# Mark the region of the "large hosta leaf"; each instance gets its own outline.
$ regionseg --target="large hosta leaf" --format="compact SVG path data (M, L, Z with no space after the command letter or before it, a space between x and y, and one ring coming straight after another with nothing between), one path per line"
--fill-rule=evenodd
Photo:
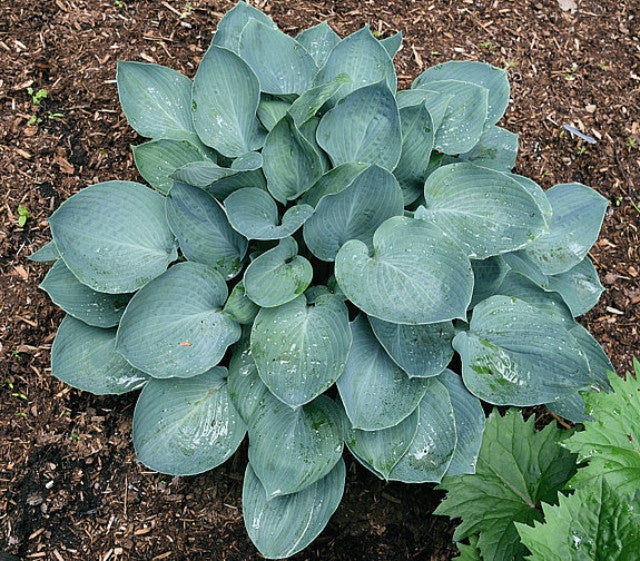
M578 342L556 317L519 299L502 296L494 296L477 305L474 309L469 332L459 332L452 342L462 359L462 371L465 384L470 391L485 401L501 405L514 405L525 406L554 401L589 386L591 381L587 359Z
M510 93L510 87L506 71L481 62L471 61L449 61L429 68L415 79L412 88L432 89L431 82L446 80L459 80L472 83L488 89L488 109L487 114L488 124L495 124L503 115L508 105Z
M323 67L331 51L341 40L339 36L329 25L326 20L319 24L304 30L295 38L314 59L318 68Z
M308 260L298 254L298 245L292 237L282 238L276 247L265 252L258 257L247 267L244 277L244 283L247 296L258 305L266 308L279 306L293 300L304 292L311 282L313 275L313 269Z
M227 296L227 289L224 279L215 269L198 263L184 262L171 267L168 271L147 285L133 297L121 319L118 335L117 348L131 364L157 378L188 377L203 373L219 363L229 346L240 338L241 330L237 323L221 312Z
M288 200L295 199L310 188L323 174L323 166L319 155L298 129L290 116L285 116L267 135L263 152L264 162L264 172L267 179L267 187L276 200L284 204Z
M347 163L327 171L301 198L301 202L315 207L324 196L338 193L342 191L352 184L359 174L369 167L365 164L351 163Z
M238 53L249 65L258 77L261 91L272 94L301 94L308 89L317 71L317 67L313 58L297 41L281 31L254 19L250 19L243 29L240 38L238 49Z
M480 401L467 390L462 381L461 377L450 370L446 368L438 378L447 390L452 404L457 438L455 450L447 471L445 475L455 475L475 473L477 460L482 441L485 422L485 415Z
M530 523L543 518L539 507L542 502L553 504L558 502L558 493L576 469L575 456L556 444L562 437L561 430L550 424L539 432L535 432L533 415L524 423L520 411L511 409L502 418L496 410L488 417L478 459L476 473L446 477L439 488L447 490L447 496L434 513L462 519L454 534L454 540L458 541L479 534L478 545L483 559L494 561L510 561L523 558L525 550L520 542L514 522Z
M507 130L496 126L488 126L483 132L477 144L469 151L459 156L460 159L482 166L502 171L510 171L515 165L518 149L518 135Z
M251 325L253 322L260 308L252 301L247 297L243 282L238 282L232 290L224 307L223 312L242 325Z
M458 163L441 167L430 175L425 182L424 191L427 212L423 215L432 220L468 251L468 255L474 258L483 259L489 256L512 251L525 247L545 232L545 223L541 210L528 192L516 181L497 171L467 163Z
M302 127L304 123L316 115L316 114L329 99L346 83L350 82L349 76L343 74L326 83L308 90L293 102L288 112L298 127Z
M269 240L280 239L290 236L302 226L314 212L313 207L305 204L292 206L283 214L281 222L278 216L278 208L276 203L268 193L258 188L245 188L236 191L229 196L224 203L228 218L232 227L248 239Z
M177 131L194 131L191 115L191 80L178 72L160 65L126 61L119 61L117 67L117 84L120 103L129 124L142 136L152 138L162 138Z
M49 218L53 237L62 258L69 269L82 283L99 292L116 293L129 293L135 291L165 271L168 265L177 258L176 242L164 215L164 197L140 184L127 181L108 181L85 188L68 199Z
M396 425L412 413L422 398L429 384L428 380L420 378L409 378L405 372L392 361L375 337L365 318L361 314L351 324L353 341L344 372L337 382L338 389L347 415L353 428L362 430L375 431L389 428Z
M603 220L608 201L592 188L576 183L557 185L545 192L552 208L552 216L549 228L549 233L541 237L525 249L526 253L538 266L545 275L554 275L566 272L582 261L596 240Z
M314 85L320 85L330 81L342 74L346 74L351 79L350 83L345 85L331 100L332 106L340 99L359 88L384 81L390 91L395 92L397 83L396 75L393 63L386 50L373 35L367 26L350 35L338 43L329 54L325 64L319 71L314 80Z
M394 362L400 366L411 377L429 377L438 375L442 372L452 359L454 352L451 343L455 334L452 322L447 322L425 325L405 325L389 323L369 316L369 322L376 337Z
M188 260L205 264L215 268L227 279L232 278L240 272L248 244L247 240L232 228L224 211L218 201L201 189L183 183L175 182L166 200L166 213L169 225L177 238L182 252Z
M267 499L265 489L249 463L245 473L242 499L243 515L248 534L262 555L269 559L283 559L291 556L308 546L322 531L337 508L342 498L346 474L345 462L340 459L333 469L322 479L298 493Z
M437 323L456 318L464 318L471 299L473 284L473 277L469 260L453 239L444 233L435 225L426 221L402 217L395 217L387 220L376 230L373 240L374 251L371 257L367 245L358 240L350 240L342 246L336 257L335 275L342 291L352 302L367 314L392 323L415 324Z
M90 325L105 328L116 326L130 298L130 294L109 294L96 292L79 281L66 266L62 260L58 260L48 272L40 286L50 297L52 301L70 315Z
M419 408L417 407L411 414L395 426L380 430L372 431L367 431L351 428L348 432L346 442L350 450L357 460L377 475L387 480L392 470L408 449L412 442L417 430L419 421Z
M560 294L569 307L574 317L582 315L592 309L597 303L604 289L598 278L598 274L589 257L585 257L582 261L573 267L567 272L554 275L548 277L548 290L554 291Z
M399 111L393 94L382 81L381 82L355 90L322 117L316 133L318 143L329 155L334 167L350 162L358 162L377 165L390 170L394 169L400 158L402 146L402 135ZM344 92L347 84L339 91Z
M217 200L223 200L235 190L248 187L266 189L266 180L261 170L237 170L221 167L213 162L204 160L187 164L178 169L171 177L178 181L193 186L201 188Z
M133 418L133 441L138 461L154 470L171 475L193 475L207 471L223 463L234 453L244 438L246 427L230 400L226 379L226 368L216 367L209 371L189 379L150 380L138 399Z
M428 381L427 390L418 406L419 418L417 429L412 441L405 453L391 471L389 479L410 483L440 482L451 462L457 441L454 413L449 393L443 384L435 378Z
M261 147L264 142L264 133L256 117L260 94L259 80L249 66L238 56L229 50L212 45L206 53L199 66L194 79L192 91L193 105L193 118L196 130L203 143L214 148L226 157L236 157Z
M488 89L468 82L447 79L447 80L429 82L425 87L429 90L449 97L448 104L441 123L436 132L435 141L435 147L440 151L449 155L455 155L469 151L479 142L483 132L487 117ZM427 108L431 109L428 101Z
M237 4L224 15L218 24L212 43L214 45L225 48L238 53L240 39L242 31L246 24L252 19L262 23L274 29L277 29L276 24L263 12L241 0Z
M259 403L249 421L249 461L265 489L267 499L300 491L312 485L327 475L341 458L345 433L344 421L338 405L331 399L323 395L306 405L293 409L268 393Z
M318 297L314 305L308 305L305 296L301 295L289 303L273 308L263 308L256 317L251 334L251 351L261 378L275 396L291 406L297 406L307 403L326 390L337 380L344 370L352 338L348 320L348 311L341 298L331 295Z
M51 350L51 369L54 376L73 387L98 395L109 394L122 394L142 387L148 380L147 375L134 368L115 350L116 342L116 330L90 326L70 316L66 316L61 322Z
M340 247L349 240L361 240L371 249L374 232L389 217L402 215L404 210L402 192L398 183L392 174L383 168L372 165L355 178L349 186L338 193L325 195L317 204L314 215L305 223L303 232L306 245L317 258L327 261L333 261Z
M536 521L533 526L517 523L516 526L523 543L531 553L527 557L527 561L631 561L637 558L640 541L640 515L627 498L622 496L610 487L605 478L599 478L587 488L579 490L571 497L562 497L558 505L554 506L542 504L544 515L544 523ZM633 498L636 505L640 503L640 493Z

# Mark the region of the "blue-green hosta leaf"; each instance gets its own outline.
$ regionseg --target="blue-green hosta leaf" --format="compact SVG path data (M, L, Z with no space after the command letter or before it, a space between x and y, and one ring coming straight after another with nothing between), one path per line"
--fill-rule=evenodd
M320 296L313 305L308 305L305 296L301 295L289 303L273 308L262 308L254 321L251 336L251 350L261 378L272 393L285 403L295 407L309 402L333 385L344 370L352 339L348 318L348 311L341 298L332 295Z
M389 90L395 93L397 84L395 69L392 61L383 45L374 37L367 25L360 30L350 35L338 43L329 54L325 64L319 71L314 80L314 85L320 85L328 82L343 74L348 75L352 82L345 85L330 101L331 107L340 99L359 88L378 83L384 80Z
M454 353L451 343L455 333L451 322L447 322L425 325L405 325L389 323L373 317L369 317L369 322L377 339L384 348L392 360L397 364L411 377L427 377L436 376L442 372L452 359Z
M238 282L232 290L226 303L223 312L242 325L251 325L253 322L259 310L258 306L247 297L243 282Z
M164 216L164 197L145 186L138 183L126 181L109 181L87 187L66 200L49 218L52 234L60 255L69 269L82 283L99 292L116 293L128 293L136 291L152 279L163 273L171 262L177 259L177 244Z
M51 350L51 369L54 376L75 388L98 395L111 394L121 394L138 389L147 382L148 376L130 365L116 350L116 329L105 329L93 327L68 315L61 322Z
M485 128L477 144L470 150L464 154L460 154L459 158L477 165L502 171L509 171L514 167L518 151L518 135L500 127L491 125Z
M27 257L30 260L34 262L45 263L50 263L54 262L60 258L59 252L55 243L52 239L36 251Z
M431 115L424 104L400 108L402 132L402 150L400 159L393 172L402 189L405 205L411 204L423 193L426 171L429 166L430 157L434 142L434 127Z
M342 74L332 80L321 85L308 90L293 102L288 112L295 122L296 126L301 127L305 122L314 117L324 104L328 100L350 80L347 75Z
M574 317L582 315L592 309L597 303L604 289L598 278L598 274L588 256L581 261L567 272L554 275L548 277L548 290L556 292L560 294L571 310Z
M604 216L609 201L591 188L577 183L557 185L545 192L553 210L549 233L539 238L526 248L525 252L538 266L545 275L555 275L566 272L583 260L589 250L596 241Z
M510 94L510 87L506 71L481 62L471 61L449 61L430 68L417 77L411 88L431 89L431 83L435 81L448 80L459 80L472 83L488 89L488 110L487 114L488 124L495 124L503 115L508 105Z
M396 55L402 46L402 33L403 32L399 31L393 35L380 40L380 44L384 47L388 54L392 60Z
M167 194L173 184L172 174L181 167L191 162L201 161L207 157L201 149L194 144L186 140L157 139L132 147L135 163L141 176L153 187L163 194Z
M511 409L502 418L496 410L487 419L477 464L476 473L451 476L445 478L439 488L447 490L447 496L434 513L462 519L454 534L454 540L458 541L479 534L478 545L483 559L494 561L510 561L523 558L525 550L520 542L514 522L530 523L543 518L539 507L542 502L556 504L558 493L576 470L575 456L556 444L562 437L562 431L553 425L549 425L539 432L535 432L533 415L525 423L519 411Z
M351 428L348 432L346 443L353 455L364 465L378 476L388 480L390 474L392 470L409 448L417 431L420 415L417 407L409 416L396 425L385 429L373 431L367 431Z
M569 497L562 496L558 505L554 506L543 504L544 522L536 521L533 526L517 523L516 526L522 542L530 551L527 561L633 561L638 555L638 544L640 544L640 514L634 510L633 502L640 505L640 494L636 494L632 501L612 489L605 478L600 478L587 488L579 490Z
M58 260L48 272L40 286L49 296L53 302L68 314L92 326L106 328L116 326L130 298L130 294L109 294L96 292L79 281L66 266L62 260Z
M431 116L434 129L434 131L438 129L442 123L449 103L454 95L441 92L417 89L411 90L401 90L396 93L396 100L400 109L414 106L425 105Z
M494 404L528 406L557 400L589 386L591 382L587 359L578 342L556 317L519 299L503 296L493 296L477 305L474 309L469 332L459 332L453 340L453 345L462 358L462 372L465 384L472 393L484 400Z
M521 184L533 198L542 212L547 227L550 223L553 212L551 205L544 191L536 182L529 178L515 174L509 173L507 175Z
M599 477L603 476L612 489L624 495L634 494L640 486L640 381L629 372L625 380L610 372L609 377L614 393L583 393L588 410L595 420L585 423L585 430L574 434L563 444L570 450L578 453L579 462L588 462L569 483L569 487L574 489L589 488ZM636 375L640 374L640 364L634 363Z
M200 188L216 199L222 200L237 189L252 187L266 189L266 180L261 170L245 171L221 167L212 162L201 161L187 164L176 171L172 176L176 181Z
M137 459L146 466L161 473L184 476L205 472L223 463L235 452L246 434L246 426L230 400L226 379L227 371L221 367L215 367L203 374L187 379L150 380L138 398L133 417L133 442Z
M455 155L469 151L478 143L482 135L487 117L488 89L468 82L446 79L447 80L429 82L425 87L430 91L434 91L450 97L442 122L436 131L435 146L439 151L449 155ZM429 102L426 107L430 109Z
M319 24L304 30L295 38L313 58L318 68L323 68L331 51L341 40L339 36L329 25L325 20Z
M266 191L258 188L246 188L235 191L225 200L225 207L229 221L232 227L248 239L269 240L280 239L290 236L295 232L307 221L314 211L313 207L304 204L292 206L283 214L281 224L278 215L278 209L276 203Z
M364 316L360 315L351 324L353 340L344 372L337 381L338 390L347 415L353 428L372 431L386 429L396 425L412 413L422 398L429 384L428 380L420 378L409 378L401 368L394 363L377 340Z
M261 307L267 308L279 306L293 300L304 292L311 282L313 274L313 268L307 259L298 255L298 245L292 237L282 238L276 247L267 251L259 256L247 267L244 277L244 283L247 296Z
M268 393L257 406L249 421L249 461L265 489L268 499L301 491L325 477L341 458L345 433L344 423L338 404L323 394L305 405L293 409Z
M117 349L131 364L157 378L167 378L174 377L187 378L203 373L219 363L229 346L240 338L241 329L238 323L221 312L229 291L223 278L215 269L199 263L184 262L173 266L165 273L148 284L133 297L122 316L118 332Z
M394 96L382 81L356 90L346 96L343 101L323 115L317 130L317 140L322 149L326 151L330 157L334 167L350 162L359 162L378 165L389 170L394 169L400 158L402 146L402 134L399 111ZM347 84L339 91L344 92L349 85Z
M246 24L251 20L256 20L274 29L277 29L276 24L263 12L241 0L234 7L225 14L218 24L212 43L214 45L228 49L237 54L239 49L239 43L242 31Z
M296 40L279 30L260 22L256 19L250 19L243 29L240 37L238 54L247 62L258 78L261 91L272 94L301 94L309 88L318 69L313 58Z
M477 460L481 444L485 421L485 417L481 402L466 389L460 376L446 368L438 378L447 390L452 404L457 438L455 450L447 471L446 475L455 475L475 473Z
M328 171L301 197L300 202L316 207L321 199L325 196L339 193L349 187L353 182L363 171L369 167L367 164L347 163L334 168Z
M318 258L325 261L333 261L341 246L349 240L359 240L371 248L374 232L388 218L402 215L404 210L402 192L396 179L389 171L376 165L372 165L356 177L349 186L335 194L327 194L318 202L314 214L304 224L303 233L307 248Z
M236 157L261 147L264 142L264 133L256 117L260 96L260 88L258 79L246 62L229 50L212 45L206 53L199 66L194 79L192 90L192 99L193 119L196 131L204 144L212 147L225 156Z
M251 464L247 465L243 484L242 509L247 533L262 555L268 559L285 559L306 548L323 530L342 499L346 474L345 463L341 458L330 473L314 484L299 492L284 496L275 497L268 500L263 486L252 468Z
M292 104L291 102L275 96L271 96L267 94L262 94L260 102L257 111L258 118L267 131L271 131L278 122L286 115Z
M416 432L410 445L405 453L391 471L389 479L409 483L440 482L447 470L452 460L457 438L453 407L448 391L444 385L436 379L430 379L428 385L427 390L418 406L419 420Z
M311 187L323 175L323 166L319 155L298 129L290 116L285 116L267 135L263 151L264 163L264 172L267 179L267 187L274 198L282 203L297 198Z
M260 378L250 347L250 328L245 328L239 342L234 346L229 365L228 386L231 400L245 422L249 423L258 405L269 392L269 391Z
M242 155L233 160L231 164L231 169L241 172L247 172L256 171L263 167L264 161L261 152L249 152Z
M319 155L322 163L323 173L331 169L331 164L328 156L320 147L317 142L316 134L320 121L320 117L312 117L299 126L299 130L306 139L314 148Z
M224 211L218 201L199 188L176 182L166 198L166 213L169 225L178 240L182 252L188 260L208 265L215 268L227 279L233 278L240 272L248 244L247 240L232 228Z
M126 61L118 61L116 78L120 104L129 124L143 137L154 138L164 138L168 133L178 131L194 131L191 115L191 90L192 84L190 79L176 71L160 65Z
M495 294L497 290L501 285L505 277L509 270L509 267L503 257L499 255L493 256L483 260L471 260L474 277L474 285L472 299L470 307L474 306L478 303Z
M512 251L525 247L545 232L545 223L541 210L528 192L516 181L497 171L463 162L441 167L430 175L425 182L424 191L428 216L463 247L471 257L481 259L494 255Z
M464 318L471 299L473 284L471 265L463 250L434 224L425 221L402 217L393 217L384 222L375 232L373 240L374 251L371 257L365 243L358 240L351 240L342 246L336 257L335 273L339 286L348 299L367 314L392 323L415 324L438 323L457 318Z

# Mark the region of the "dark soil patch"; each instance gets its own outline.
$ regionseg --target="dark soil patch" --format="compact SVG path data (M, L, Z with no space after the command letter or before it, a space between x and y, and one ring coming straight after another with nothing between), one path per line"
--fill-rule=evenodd
M0 191L0 357L2 368L0 407L0 549L29 559L60 560L246 560L259 558L245 533L240 512L241 482L245 459L243 450L218 470L197 477L172 479L146 470L137 463L129 440L134 397L95 397L64 386L49 375L49 348L62 314L36 289L46 270L25 258L49 239L46 218L66 197L88 184L117 178L139 180L128 145L140 142L120 113L114 80L117 59L154 61L193 75L221 15L233 5L230 1L190 0L191 11L183 1L13 0L2 3L0 26L0 169L3 187ZM404 87L423 69L446 59L479 59L510 70L513 102L501 124L521 136L517 171L548 187L556 183L578 181L591 185L611 201L600 239L591 253L608 292L582 321L601 342L620 373L629 368L639 348L640 261L638 228L640 224L640 7L636 1L579 0L577 12L562 12L556 0L509 2L497 0L361 2L262 0L258 4L291 34L325 19L342 35L368 23L383 36L402 29L406 43L395 61ZM349 459L346 497L325 532L296 559L350 560L451 559L455 550L450 540L454 526L445 518L430 516L440 497L430 486L385 485ZM587 145L561 130L568 123L599 139L597 145ZM35 106L26 88L47 89L48 97ZM17 225L19 203L32 213L23 229Z

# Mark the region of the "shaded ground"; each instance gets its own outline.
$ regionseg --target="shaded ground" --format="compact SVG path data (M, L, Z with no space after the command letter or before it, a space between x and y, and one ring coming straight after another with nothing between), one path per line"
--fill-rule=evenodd
M70 389L48 376L49 348L61 315L36 288L46 269L24 258L49 239L46 218L65 198L87 184L118 178L139 180L128 145L140 142L119 111L114 80L117 59L154 61L193 75L222 13L232 7L232 2L195 0L140 1L58 0L0 0L0 286L0 365L0 549L34 560L247 560L259 558L244 531L239 505L245 451L211 474L179 479L148 472L136 463L129 437L134 397L95 397ZM619 372L630 368L632 355L639 355L640 265L639 243L640 209L640 6L634 1L579 1L577 12L562 11L556 0L515 2L502 0L355 2L261 0L259 5L291 34L325 19L342 35L368 23L383 36L402 29L406 42L395 63L405 87L422 69L448 59L479 59L510 70L513 102L502 125L521 135L517 171L548 187L556 183L578 181L591 185L611 201L600 239L591 253L608 292L583 321L603 345ZM451 559L453 526L445 519L430 516L440 497L428 486L384 485L350 460L345 499L322 536L296 559L363 560ZM599 139L591 146L561 130L568 123ZM47 89L47 97L36 105L26 88ZM31 213L24 227L18 227L18 205Z

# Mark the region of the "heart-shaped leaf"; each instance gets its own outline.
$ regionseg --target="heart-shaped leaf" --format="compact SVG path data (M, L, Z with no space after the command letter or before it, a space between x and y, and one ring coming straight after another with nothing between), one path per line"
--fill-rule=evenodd
M243 515L247 533L262 555L269 559L285 559L306 548L323 530L342 499L346 474L345 462L341 459L325 477L298 493L268 499L263 485L255 474L250 463L247 467L244 479L242 499Z
M421 378L409 378L405 372L392 361L375 337L365 318L361 314L351 324L353 341L344 372L337 382L339 393L347 415L354 429L377 431L395 426L412 413L426 391L429 381Z
M193 119L196 131L204 144L212 147L225 156L236 157L257 149L263 145L265 136L256 117L256 113L260 96L260 87L258 79L249 66L236 54L224 48L212 45L206 53L199 66L194 79L192 90Z
M341 298L332 295L320 296L313 305L307 305L306 298L302 295L288 303L274 308L264 308L260 310L253 325L251 336L251 350L261 378L273 394L292 407L302 405L310 401L333 385L344 370L352 338L348 320L348 311Z
M147 382L148 376L130 365L116 350L116 330L90 326L70 316L65 316L60 325L51 350L51 369L54 376L73 387L98 395L111 394L121 394L138 389Z
M473 163L477 165L482 166L500 171L510 171L515 165L518 149L518 135L500 127L491 125L485 128L477 144L468 152L459 155L459 159Z
M118 332L117 350L133 365L156 378L186 378L201 374L218 364L225 354L227 347L239 339L241 332L240 326L221 311L227 296L227 288L223 277L213 268L195 262L184 262L176 265L142 289L133 297L122 316Z
M405 217L393 217L384 222L375 232L373 240L374 253L370 256L367 245L358 240L350 240L342 246L336 257L335 273L339 286L348 299L367 314L392 323L415 324L437 323L456 318L464 318L471 299L473 280L471 265L465 254L455 241L434 224Z
M292 237L282 238L276 247L260 255L247 267L244 277L244 283L247 296L261 307L267 308L279 306L291 301L304 292L311 282L313 274L313 268L307 259L298 255L298 245Z
M109 181L87 187L66 200L49 219L53 237L62 258L69 269L82 283L99 292L116 293L129 293L134 292L165 271L169 263L177 259L176 241L167 223L164 212L164 197L141 184L127 181Z
M296 37L297 42L302 45L305 49L313 58L318 68L323 67L331 51L341 40L339 36L329 25L326 20L319 24L304 30Z
M322 395L306 405L293 409L268 393L257 406L249 422L249 461L265 489L268 499L282 495L299 492L326 476L341 458L345 433L344 423L338 405L329 397Z
M224 211L218 201L201 189L176 181L166 199L166 213L169 225L177 238L182 252L188 260L208 265L215 268L227 279L233 278L240 272L248 245L247 240L232 228Z
M274 29L278 29L276 25L265 13L241 0L237 4L224 15L218 24L215 34L213 38L212 44L231 50L237 54L239 49L239 44L242 31L246 24L251 20L256 20Z
M235 452L246 434L245 424L230 401L226 378L227 370L221 367L216 367L204 373L189 379L150 380L141 393L136 404L133 420L133 441L138 461L150 468L165 474L185 476L205 472L223 463Z
M303 234L307 246L315 256L324 261L333 261L340 247L349 240L360 240L371 248L374 232L386 219L403 214L403 198L401 189L394 176L384 168L372 165L356 177L348 187L335 194L326 194L318 203L314 213L304 225Z
M329 155L334 167L350 162L358 162L377 165L390 170L395 168L400 158L402 146L402 134L399 111L394 96L385 83L378 83L358 89L346 96L342 102L323 115L316 134L318 143ZM339 91L344 92L349 85L348 83Z

